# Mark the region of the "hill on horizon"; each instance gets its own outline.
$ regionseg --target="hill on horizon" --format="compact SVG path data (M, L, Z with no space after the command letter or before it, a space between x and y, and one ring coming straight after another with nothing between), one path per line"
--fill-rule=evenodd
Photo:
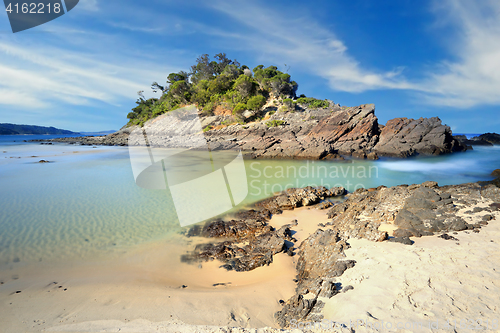
M80 134L77 132L73 132L68 130L60 129L53 127L48 127L32 125L24 125L5 123L0 123L0 135L12 135L35 134L39 134L37 135L46 134L50 134L54 135L63 134Z

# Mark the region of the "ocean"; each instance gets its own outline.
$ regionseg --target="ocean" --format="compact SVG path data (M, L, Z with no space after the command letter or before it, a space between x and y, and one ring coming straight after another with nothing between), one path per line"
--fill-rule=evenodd
M138 245L163 239L175 233L185 230L179 224L171 195L168 190L148 190L135 185L127 147L97 147L62 144L44 145L24 141L57 136L0 136L0 270L13 265L28 265L35 263L62 264L75 261L84 262L119 253ZM392 186L400 184L412 184L432 180L444 185L492 179L490 172L500 167L500 146L488 147L476 147L471 151L436 157L419 157L402 160L385 158L377 161L312 161L290 160L245 160L249 195L234 209L237 209L289 187L318 186L343 186L352 191L360 187ZM197 209L197 202L192 202L192 210ZM43 159L50 163L37 163Z

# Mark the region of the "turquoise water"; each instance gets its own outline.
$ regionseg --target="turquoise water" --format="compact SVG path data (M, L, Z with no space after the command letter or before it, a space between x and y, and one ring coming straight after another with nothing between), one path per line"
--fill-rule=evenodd
M132 172L127 148L75 146L66 144L44 145L21 142L27 138L4 139L0 137L0 266L15 262L62 262L75 259L86 260L118 251L146 242L161 239L174 232L181 231L169 191L144 189L136 186ZM420 183L427 180L434 180L443 185L492 179L489 175L493 169L500 168L500 147L478 147L473 151L445 156L402 160L356 161L317 161L245 160L249 187L249 194L240 207L288 187L315 185L335 186L342 185L352 191L358 187ZM37 163L41 158L52 163Z

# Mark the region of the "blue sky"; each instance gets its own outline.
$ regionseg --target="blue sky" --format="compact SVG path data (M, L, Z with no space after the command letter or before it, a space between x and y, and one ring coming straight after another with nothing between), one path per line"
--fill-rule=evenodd
M500 1L425 0L416 2L408 0L290 1L189 1L151 0L147 2L126 0L80 0L79 5L66 15L36 28L12 34L6 14L0 17L0 122L6 122L52 126L78 131L93 131L118 129L126 123L126 115L135 104L138 90L148 90L152 81L164 82L168 73L189 69L199 55L225 52L228 56L252 68L260 64L275 65L284 71L286 64L293 79L299 83L298 93L323 99L327 98L346 106L374 103L381 124L394 117L416 118L438 116L457 133L500 132Z

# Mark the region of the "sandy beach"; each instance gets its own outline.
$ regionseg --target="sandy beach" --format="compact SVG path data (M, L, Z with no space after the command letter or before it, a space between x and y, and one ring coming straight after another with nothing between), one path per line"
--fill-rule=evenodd
M166 241L150 243L107 259L81 265L76 263L70 267L49 267L43 266L16 271L17 279L13 279L10 272L2 272L0 320L3 332L43 331L75 332L278 332L273 315L281 306L279 302L293 295L296 258L282 253L275 256L272 264L249 272L225 271L217 261L197 265L180 263L180 255L202 240L198 238L186 238L179 235ZM395 243L351 239L346 259L356 260L356 264L336 280L346 291L328 299L321 299L326 303L323 309L324 320L321 325L316 322L314 331L348 331L349 325L356 331L392 331L411 332L420 331L418 326L404 329L404 325L422 325L421 332L429 331L429 325L439 322L439 328L431 331L451 331L445 324L456 325L456 332L466 332L470 324L494 332L500 311L500 302L497 296L500 292L500 215L497 211L495 219L477 233L466 231L452 235L458 240L446 240L437 236L414 238L415 243L411 246ZM276 227L298 219L295 237L300 242L327 220L324 210L300 208L273 217L271 224ZM311 328L311 323L305 322L296 328ZM480 213L471 218L480 219ZM340 323L344 323L344 329L339 328ZM483 201L479 206L489 204Z

